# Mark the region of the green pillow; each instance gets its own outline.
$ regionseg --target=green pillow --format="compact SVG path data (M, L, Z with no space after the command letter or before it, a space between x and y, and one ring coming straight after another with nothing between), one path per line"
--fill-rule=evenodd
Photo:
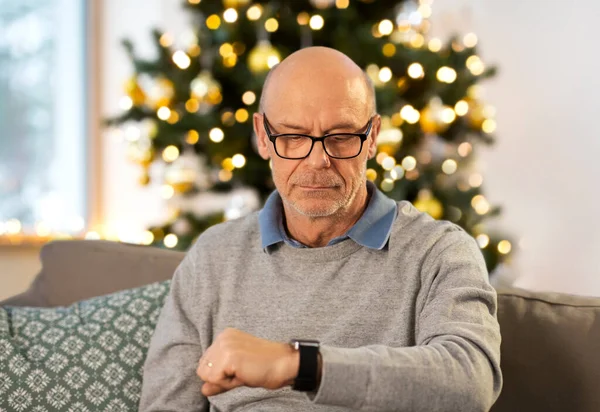
M80 302L67 307L51 308L13 307L0 307L0 412L85 411L137 411L142 381L142 368L153 331L170 285L169 280Z

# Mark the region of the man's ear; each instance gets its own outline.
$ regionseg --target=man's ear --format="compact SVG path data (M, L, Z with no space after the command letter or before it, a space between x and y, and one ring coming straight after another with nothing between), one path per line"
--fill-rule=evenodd
M377 114L373 117L371 131L367 140L368 154L368 159L374 158L377 152L377 138L379 134L381 126L381 118L379 114Z
M264 116L259 113L253 113L253 125L254 131L257 141L257 146L259 154L263 159L268 160L271 156L269 148L270 143L267 135L264 128L263 124L264 120Z

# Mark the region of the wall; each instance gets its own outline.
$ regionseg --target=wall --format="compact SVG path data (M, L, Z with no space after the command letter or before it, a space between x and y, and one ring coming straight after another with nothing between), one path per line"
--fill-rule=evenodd
M463 32L473 31L478 35L480 48L484 61L498 63L500 70L499 76L487 84L486 99L497 108L497 146L482 153L486 190L491 200L504 205L505 212L499 224L522 239L523 248L514 265L517 286L530 289L559 291L600 296L600 263L596 257L600 247L600 221L597 216L597 205L600 200L597 179L600 174L600 140L598 136L598 93L600 89L600 61L596 55L600 3L590 0L573 2L522 0L505 1L483 0L474 1L436 0L433 4L433 34L443 36L456 30Z

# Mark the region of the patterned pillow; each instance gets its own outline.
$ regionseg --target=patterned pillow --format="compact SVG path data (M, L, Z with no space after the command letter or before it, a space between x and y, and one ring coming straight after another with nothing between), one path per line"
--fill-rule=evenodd
M0 412L85 411L137 411L142 381L142 369L151 337L169 287L169 280L80 302L68 307L52 308L8 307L0 308Z

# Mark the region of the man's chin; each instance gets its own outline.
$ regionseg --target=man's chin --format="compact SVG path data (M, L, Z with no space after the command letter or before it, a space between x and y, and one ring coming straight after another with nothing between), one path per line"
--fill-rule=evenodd
M339 211L341 207L340 207L339 203L331 200L324 200L310 199L312 200L307 200L295 202L291 202L291 206L300 214L308 217L312 217L316 218L321 217L328 217L333 215Z

